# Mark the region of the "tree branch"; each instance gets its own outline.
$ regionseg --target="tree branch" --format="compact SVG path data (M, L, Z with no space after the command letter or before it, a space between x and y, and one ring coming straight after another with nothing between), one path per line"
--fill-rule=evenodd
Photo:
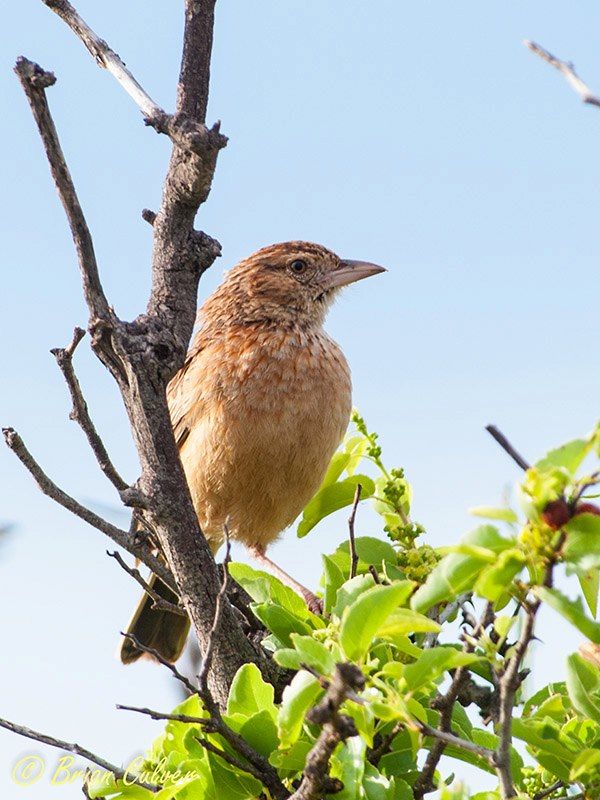
M79 257L86 301L89 307L93 349L118 382L129 418L142 470L137 492L126 488L128 502L135 504L142 500L177 585L177 591L191 619L201 647L204 651L214 617L219 578L212 554L200 530L175 443L165 395L168 382L183 363L195 318L199 277L221 251L217 242L192 227L198 207L208 196L219 149L227 143L216 126L211 132L204 128L215 0L188 0L177 111L173 117L159 113L110 48L96 36L66 0L47 0L46 5L60 15L84 42L92 54L112 72L151 116L148 121L173 136L174 148L165 182L161 206L153 225L154 240L151 296L147 313L129 324L118 319L108 304L100 282L91 237L76 196L43 90L54 83L54 76L26 59L20 59L16 69L33 111L71 228ZM223 602L223 622L214 638L214 662L210 679L217 702L225 702L231 680L242 663L257 662L268 677L272 673L270 662L246 637L226 598Z
M359 559L356 549L355 536L355 522L358 505L359 504L362 490L362 486L357 483L351 513L348 521L349 535L349 545L351 557L350 579L354 578L356 575L357 567Z
M417 721L416 726L420 733L426 736L432 737L442 743L444 747L449 746L454 746L475 754L486 760L492 766L494 766L494 751L462 738L455 735L450 732L443 731L426 724Z
M517 464L520 467L524 470L528 470L530 467L529 463L519 454L500 430L495 425L487 425L486 429L497 442Z
M75 743L70 743L4 719L0 719L0 726L14 733L50 746L73 753L95 764L105 770L114 774L117 779L122 779L125 775L125 771L121 768L114 765L99 756ZM130 776L133 782L142 787L156 792L160 787L143 782L134 780L134 776Z
M137 649L152 656L172 673L175 678L183 684L190 694L196 694L198 691L198 687L193 685L189 679L178 671L175 665L166 660L158 651L141 643L137 637L133 634L121 631L121 635L133 642Z
M307 715L308 721L322 726L322 730L307 757L302 779L299 787L291 796L290 800L320 800L324 795L340 791L343 787L340 781L329 776L329 761L338 744L350 737L358 735L354 722L350 717L339 713L340 708L349 693L364 689L365 678L360 669L352 663L338 663L324 697Z
M97 431L89 414L88 408L72 363L73 354L78 344L85 335L85 331L76 326L71 343L65 348L55 348L51 350L64 377L72 399L72 410L69 415L70 419L78 423L86 436L98 463L102 471L120 493L130 488L116 470Z
M2 428L6 443L30 473L44 494L69 511L92 526L104 533L118 545L129 552L141 561L168 585L173 587L173 578L166 566L151 553L129 533L110 523L81 504L61 489L47 476L28 450L18 433L11 428Z
M153 602L152 608L183 616L187 616L185 610L180 606L166 600L157 593L143 578L138 569L129 567L120 554L116 551L111 552L107 550L106 552L108 556L115 559L126 573L128 573L143 589L151 598Z
M68 220L77 253L85 297L91 316L107 322L113 318L100 281L92 239L71 178L50 112L44 90L56 82L54 73L44 71L40 66L21 56L17 61L15 70L28 100L43 143L55 185Z
M421 800L428 793L435 790L434 777L437 766L449 741L448 736L453 737L451 730L453 708L470 676L469 670L465 667L459 667L455 672L450 686L445 694L438 697L431 705L441 712L439 726L434 734L429 732L427 735L435 736L436 740L429 752L423 767L413 786L413 792L415 800ZM489 624L492 613L491 603L488 603L479 622L474 629L473 634L465 643L463 649L465 653L474 652L477 640ZM423 723L417 722L417 726L421 728ZM458 744L454 740L452 744Z
M555 56L535 42L526 39L523 44L532 52L548 63L560 72L575 91L584 103L600 107L600 97L594 94L587 85L576 73L572 63L563 61Z

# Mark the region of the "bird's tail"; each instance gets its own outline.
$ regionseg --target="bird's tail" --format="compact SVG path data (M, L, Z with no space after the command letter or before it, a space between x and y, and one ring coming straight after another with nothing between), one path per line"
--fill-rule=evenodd
M132 634L141 644L154 649L166 660L171 663L176 662L184 649L190 626L189 617L160 609L153 608L153 600L148 594L144 593L127 627L126 632ZM122 663L127 664L132 663L147 654L137 648L131 639L124 637L120 647L119 653ZM150 587L163 598L169 602L177 604L179 599L175 593L153 574L149 582Z

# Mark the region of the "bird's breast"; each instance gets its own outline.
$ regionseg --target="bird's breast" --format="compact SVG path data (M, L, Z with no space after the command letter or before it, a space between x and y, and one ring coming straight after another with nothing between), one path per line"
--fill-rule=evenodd
M351 408L351 385L348 365L339 347L321 330L315 332L257 331L240 330L213 342L203 353L202 388L198 396L202 407L182 451L182 459L200 519L209 535L219 537L227 516L236 536L249 544L266 544L293 521L318 488L331 458L347 427Z

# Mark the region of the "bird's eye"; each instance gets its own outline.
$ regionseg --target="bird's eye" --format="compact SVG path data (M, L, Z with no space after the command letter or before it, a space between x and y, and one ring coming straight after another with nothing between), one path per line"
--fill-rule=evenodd
M294 273L299 275L305 272L307 265L305 261L300 259L293 260L290 265L290 268Z

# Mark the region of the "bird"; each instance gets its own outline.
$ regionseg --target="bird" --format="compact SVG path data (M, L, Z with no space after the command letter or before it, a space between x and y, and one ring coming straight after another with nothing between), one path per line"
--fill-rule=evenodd
M232 539L242 542L255 559L303 597L311 610L319 610L319 600L267 557L266 550L295 519L318 490L331 459L348 427L352 405L350 368L341 349L323 329L327 312L342 287L387 270L370 262L343 259L322 245L301 241L291 241L264 247L234 266L198 311L198 329L183 366L168 384L167 398L174 434L200 527L214 555L224 541L226 525ZM156 650L166 660L174 664L183 651L190 625L188 617L155 607L152 598L145 592L126 629L144 646ZM126 636L119 649L122 663L131 663L145 654ZM154 575L149 584L165 599L177 603L177 595Z

